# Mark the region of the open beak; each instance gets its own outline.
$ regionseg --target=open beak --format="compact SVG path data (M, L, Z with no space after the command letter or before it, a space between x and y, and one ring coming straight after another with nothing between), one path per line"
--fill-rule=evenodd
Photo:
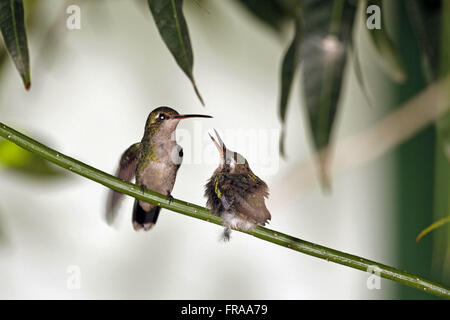
M219 141L218 143L211 134L208 133L211 139L214 143L220 154L222 160L225 161L226 149L226 147L216 130L214 129L216 135Z
M177 115L172 118L178 119L182 120L180 119L195 118L213 118L213 117L208 115L194 114L180 114L182 115Z

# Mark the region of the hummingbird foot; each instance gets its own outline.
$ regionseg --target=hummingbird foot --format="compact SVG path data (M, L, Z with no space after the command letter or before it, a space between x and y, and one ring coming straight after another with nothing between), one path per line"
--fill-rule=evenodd
M174 198L169 191L167 196L169 201L169 206L171 204L174 199Z
M231 228L227 227L226 227L223 232L222 235L221 240L224 242L229 242L231 237Z

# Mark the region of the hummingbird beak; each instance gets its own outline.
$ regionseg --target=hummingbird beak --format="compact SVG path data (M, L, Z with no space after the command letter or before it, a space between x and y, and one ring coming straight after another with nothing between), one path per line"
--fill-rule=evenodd
M223 162L224 160L225 162L226 151L226 147L219 135L217 131L214 129L216 135L219 141L218 143L211 134L208 133L211 139L214 143L219 152Z
M177 115L173 117L173 118L181 120L181 119L194 118L211 118L213 117L208 115L194 114L180 114L182 115Z

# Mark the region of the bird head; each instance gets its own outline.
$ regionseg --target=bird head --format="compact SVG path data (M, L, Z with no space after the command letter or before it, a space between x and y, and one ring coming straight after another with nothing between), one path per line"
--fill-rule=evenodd
M217 137L218 141L210 134L209 135L219 152L221 160L219 167L220 168L230 172L231 173L243 173L249 170L249 166L247 161L242 155L227 148L220 137L216 130L214 130Z

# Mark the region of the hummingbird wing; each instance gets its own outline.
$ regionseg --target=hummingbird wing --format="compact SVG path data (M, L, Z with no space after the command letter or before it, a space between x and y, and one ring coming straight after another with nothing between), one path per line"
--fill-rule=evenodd
M222 186L223 192L222 198L228 202L233 212L238 215L254 223L261 225L265 225L266 222L272 218L265 204L265 200L268 196L268 187L265 182L252 173L248 174L238 174L232 175L225 185Z
M244 217L249 220L259 225L265 225L271 218L270 212L268 210L265 204L265 198L263 192L256 192L249 195L245 198L238 195L235 199L234 207L237 214Z
M122 155L120 161L119 166L116 172L115 176L125 181L131 181L135 175L136 169L138 163L141 147L141 143L135 143L128 148ZM112 190L110 190L107 202L106 215L106 220L108 224L112 224L116 215L117 205L119 201L123 194Z

